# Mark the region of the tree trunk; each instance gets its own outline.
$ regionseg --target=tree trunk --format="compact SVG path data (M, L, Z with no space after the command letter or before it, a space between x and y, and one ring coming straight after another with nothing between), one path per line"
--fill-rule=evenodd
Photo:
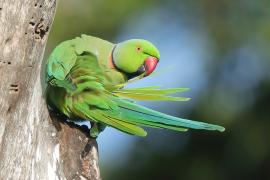
M56 5L56 0L0 0L0 179L47 179L51 180L56 179L100 179L98 164L98 154L96 141L88 138L87 131L80 127L55 120L55 116L50 117L46 104L42 96L41 78L40 74L44 50L48 35L54 16Z

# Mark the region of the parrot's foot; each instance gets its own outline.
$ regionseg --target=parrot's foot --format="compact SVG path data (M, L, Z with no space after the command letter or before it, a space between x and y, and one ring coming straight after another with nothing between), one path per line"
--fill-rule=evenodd
M93 122L95 123L91 123L90 136L90 137L95 138L97 138L100 133L106 128L106 125L99 123Z

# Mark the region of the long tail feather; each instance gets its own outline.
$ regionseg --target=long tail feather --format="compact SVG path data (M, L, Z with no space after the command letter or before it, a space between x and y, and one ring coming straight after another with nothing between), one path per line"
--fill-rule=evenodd
M136 125L141 126L156 128L160 128L167 129L184 132L188 130L188 129L182 127L171 125L165 124L160 122L156 122L150 121L146 119L145 120L142 116L138 116L132 115L129 113L123 112L125 111L120 111L120 113L114 113L107 111L99 112L101 114L102 114L107 117L112 118L118 121L126 122L127 123Z
M226 129L225 128L221 126L206 123L195 121L179 118L173 116L167 115L163 113L149 109L145 107L123 100L115 99L117 100L115 100L120 108L120 109L122 116L128 116L129 119L136 119L136 120L140 119L141 121L142 122L137 121L134 123L142 124L143 126L144 121L146 121L158 124L162 124L175 127L179 127L195 129L216 130L222 132Z

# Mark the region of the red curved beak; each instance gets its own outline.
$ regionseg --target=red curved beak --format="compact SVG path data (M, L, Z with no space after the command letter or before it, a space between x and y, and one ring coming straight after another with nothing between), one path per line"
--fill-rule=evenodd
M158 61L159 60L155 57L148 57L145 61L144 65L145 69L145 75L143 76L147 76L151 74L155 69L157 65Z

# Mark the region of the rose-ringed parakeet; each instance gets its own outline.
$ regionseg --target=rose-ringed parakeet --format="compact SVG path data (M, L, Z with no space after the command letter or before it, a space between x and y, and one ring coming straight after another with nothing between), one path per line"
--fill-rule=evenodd
M160 58L159 50L151 43L145 40L137 39L132 39L116 44L91 36L84 35L71 40L64 41L54 49L48 60L46 67L46 79L47 83L46 96L49 106L56 109L68 117L71 121L84 120L89 120L92 124L90 131L91 137L96 137L107 125L130 134L140 136L147 136L147 132L141 126L156 128L168 129L178 131L187 131L187 129L199 129L225 131L223 127L216 125L174 117L142 106L135 103L134 100L150 100L157 101L161 100L176 101L185 101L189 98L168 96L169 94L186 91L186 88L182 88L162 89L157 86L153 86L137 88L123 88L126 84L135 79L140 79L151 74L154 70Z

